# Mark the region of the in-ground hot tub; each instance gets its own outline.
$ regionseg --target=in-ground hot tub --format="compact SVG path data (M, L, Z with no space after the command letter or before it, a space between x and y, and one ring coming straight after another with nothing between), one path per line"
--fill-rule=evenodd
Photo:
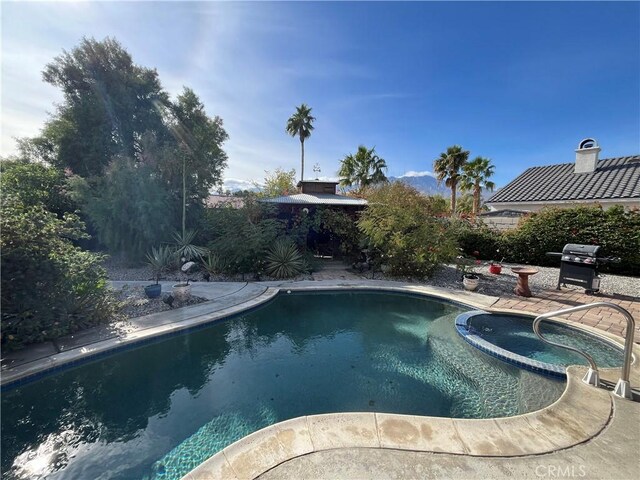
M533 318L528 316L514 314L490 313L483 311L470 311L456 317L456 330L469 343L488 354L525 369L555 377L564 378L566 367L570 365L588 365L584 357L572 351L545 343L537 337L532 328ZM543 335L551 341L576 348L589 354L593 357L598 367L620 367L623 362L623 347L604 337L551 320L544 320L540 327Z

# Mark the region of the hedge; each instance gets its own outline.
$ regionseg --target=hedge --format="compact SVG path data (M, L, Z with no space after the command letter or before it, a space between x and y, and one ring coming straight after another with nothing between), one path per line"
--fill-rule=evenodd
M516 229L501 233L492 230L486 227L470 226L460 231L457 236L459 245L467 254L472 255L477 251L479 258L499 260L504 257L505 261L543 266L559 266L559 259L546 256L546 252L561 252L566 243L601 245L600 256L614 256L622 258L619 264L603 264L600 271L636 275L640 275L640 210L625 211L620 205L605 210L598 206L580 206L571 208L547 208L523 217Z

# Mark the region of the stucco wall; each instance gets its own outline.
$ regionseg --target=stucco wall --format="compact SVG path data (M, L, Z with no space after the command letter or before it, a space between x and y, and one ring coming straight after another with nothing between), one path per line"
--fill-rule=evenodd
M623 205L627 210L634 209L640 209L640 199L626 201L604 201L595 202L591 201L587 202L580 202L576 201L572 202L544 202L536 203L532 202L514 203L487 203L487 206L493 210L499 210L506 209L520 211L538 211L545 207L571 208L578 206L594 206L599 205L606 209L616 205Z
M521 217L510 216L502 217L496 216L491 217L480 217L485 225L490 228L501 231L512 229L516 227Z

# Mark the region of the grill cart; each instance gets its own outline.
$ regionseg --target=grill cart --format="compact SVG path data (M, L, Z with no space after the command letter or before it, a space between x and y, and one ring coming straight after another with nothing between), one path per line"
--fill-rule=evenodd
M565 244L562 253L552 252L548 252L546 256L556 257L560 258L561 263L557 289L560 290L561 284L566 286L568 284L579 286L585 288L585 293L590 294L595 293L599 291L601 278L598 272L598 265L606 263L616 263L621 261L616 257L599 257L600 245Z

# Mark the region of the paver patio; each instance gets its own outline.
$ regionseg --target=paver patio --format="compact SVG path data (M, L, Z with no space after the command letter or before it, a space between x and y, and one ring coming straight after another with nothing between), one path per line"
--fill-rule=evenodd
M596 302L608 302L616 304L628 310L636 321L635 335L634 339L636 343L640 343L640 298L620 295L609 295L605 294L587 295L576 289L564 288L560 291L553 289L545 289L534 297L501 297L491 308L519 310L536 314L541 314L553 311ZM624 338L626 331L626 320L620 313L612 309L602 308L595 308L591 310L576 312L562 317L582 324L600 329Z

